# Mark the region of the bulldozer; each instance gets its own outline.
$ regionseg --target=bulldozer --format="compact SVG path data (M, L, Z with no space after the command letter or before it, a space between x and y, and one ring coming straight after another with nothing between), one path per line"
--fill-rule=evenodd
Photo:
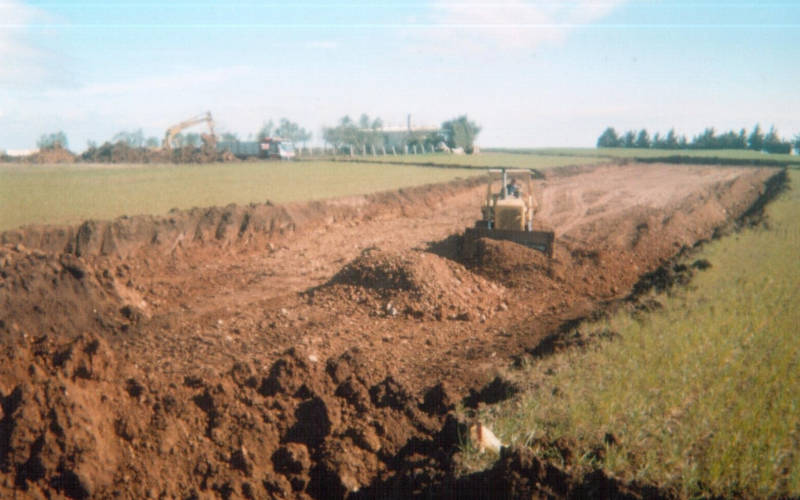
M533 230L533 220L539 206L533 191L532 171L527 169L489 169L489 179L487 185L487 193L481 208L482 218L476 222L474 227L466 230L464 237L464 251L467 257L474 256L475 242L481 238L511 241L540 251L553 258L555 235L553 231ZM495 191L493 185L498 173L501 178L500 190Z

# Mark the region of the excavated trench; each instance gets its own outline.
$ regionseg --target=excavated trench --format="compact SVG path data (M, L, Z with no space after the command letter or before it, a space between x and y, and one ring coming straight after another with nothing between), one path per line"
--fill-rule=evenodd
M455 477L455 452L465 430L452 411L460 400L470 405L492 402L514 391L495 375L516 356L569 347L550 333L638 291L642 275L657 283L670 259L762 205L786 179L783 170L633 164L551 172L538 184L545 207L539 218L557 232L555 258L510 243L482 240L476 259L463 263L458 256L458 234L477 217L484 188L479 178L354 198L281 206L269 204L177 211L162 217L127 217L108 222L87 222L78 227L28 227L0 235L0 333L7 362L0 366L0 495L88 497L245 498L405 497L409 496L484 497L491 493L583 497L605 492L641 497L661 494L645 485L620 485L599 473L577 478L521 449L505 450L494 469L467 477Z

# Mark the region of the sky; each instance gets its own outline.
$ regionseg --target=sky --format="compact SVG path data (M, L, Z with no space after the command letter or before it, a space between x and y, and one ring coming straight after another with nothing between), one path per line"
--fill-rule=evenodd
M690 137L713 125L717 131L773 125L787 140L800 132L800 1L578 0L373 1L259 2L233 1L0 1L0 150L34 148L40 135L64 130L73 151L83 151L90 140L101 144L121 131L143 130L145 136L163 137L166 127L210 110L220 131L234 133L244 140L266 121L286 117L311 131L319 141L323 126L335 125L343 115L380 117L386 125L403 125L410 113L414 124L431 126L465 113L483 128L477 142L483 147L592 147L605 127L666 132L672 127Z

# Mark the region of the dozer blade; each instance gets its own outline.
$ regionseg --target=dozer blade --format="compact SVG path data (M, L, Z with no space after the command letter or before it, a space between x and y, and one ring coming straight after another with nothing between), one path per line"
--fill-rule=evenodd
M480 238L488 238L498 240L505 240L510 241L541 251L551 258L553 257L555 236L553 231L524 231L506 230L490 229L483 227L475 227L473 228L468 228L465 233L465 241L475 242Z

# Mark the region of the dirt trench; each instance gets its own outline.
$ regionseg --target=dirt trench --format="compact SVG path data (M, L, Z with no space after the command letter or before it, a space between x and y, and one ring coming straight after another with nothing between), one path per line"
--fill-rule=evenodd
M471 392L474 405L491 398L491 391L478 391L518 354L532 352L558 326L629 294L641 275L653 271L682 249L701 241L760 202L779 170L632 164L552 172L536 185L544 202L539 223L557 231L555 259L511 243L482 240L475 260L458 260L459 234L477 218L485 187L475 179L352 198L282 206L268 204L180 211L161 217L130 217L72 227L30 227L0 235L0 330L7 363L0 366L0 494L63 495L68 497L307 498L420 494L447 483L460 430L451 413L455 404ZM596 483L576 482L557 471L549 487L556 496L578 495ZM508 455L511 469L521 460L533 467L528 457ZM453 486L473 488L473 483L461 481ZM547 464L536 464L547 477Z

